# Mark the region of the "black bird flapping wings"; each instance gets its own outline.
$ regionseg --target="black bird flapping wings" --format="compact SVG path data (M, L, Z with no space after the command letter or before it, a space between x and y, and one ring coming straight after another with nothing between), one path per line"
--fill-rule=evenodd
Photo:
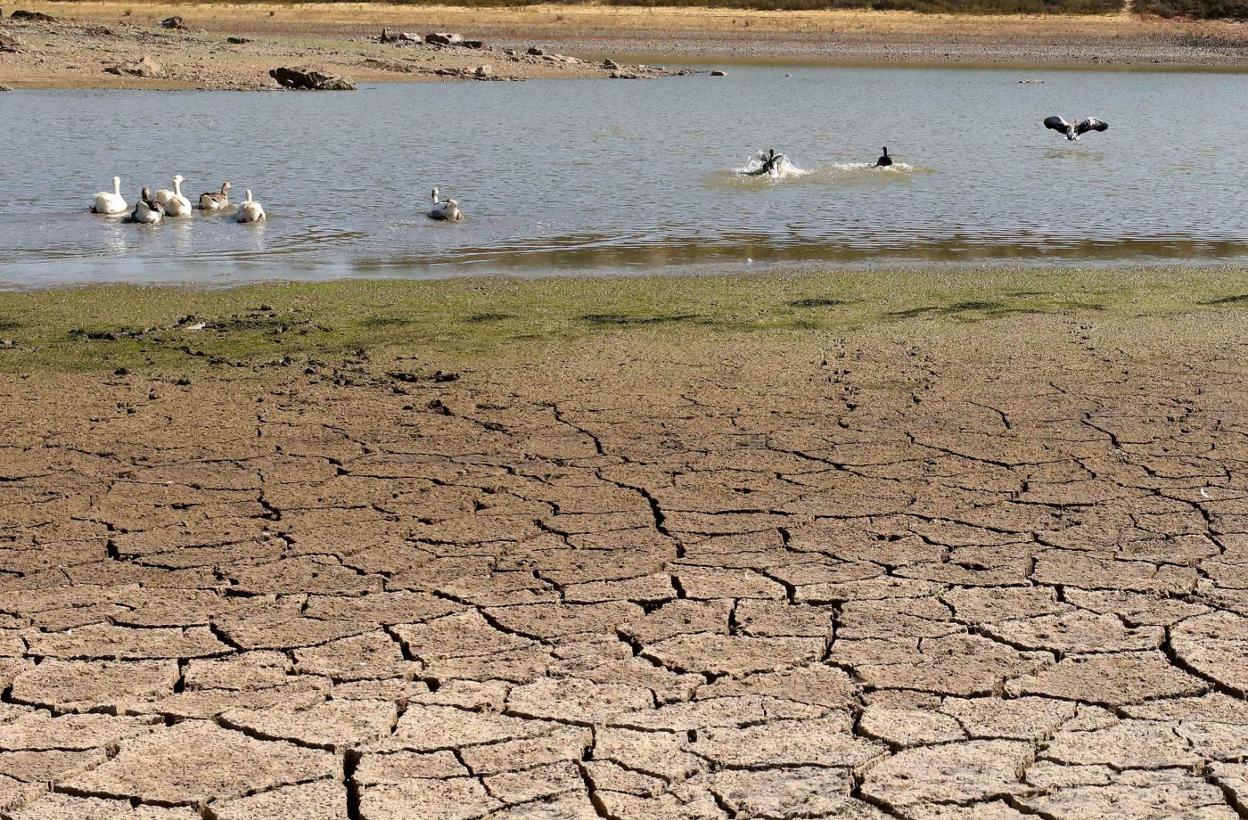
M1103 132L1107 130L1109 126L1106 122L1094 117L1087 117L1076 124L1075 129L1077 134L1082 134L1092 130Z

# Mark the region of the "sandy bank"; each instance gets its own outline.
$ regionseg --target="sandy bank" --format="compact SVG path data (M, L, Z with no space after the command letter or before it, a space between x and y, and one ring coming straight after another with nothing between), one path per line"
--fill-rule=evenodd
M0 84L18 87L184 87L239 88L273 87L266 71L278 64L312 62L363 81L460 78L486 63L497 78L608 77L600 62L606 57L629 63L806 62L816 64L881 64L1244 68L1248 63L1248 37L1242 24L1169 21L1125 15L1058 17L1022 16L970 17L889 12L759 12L718 9L543 6L513 9L352 4L270 5L38 2L22 5L68 22L60 25L0 23L24 44L18 53L0 53ZM396 46L370 42L385 28L416 33L451 31L485 41L490 50ZM147 54L164 67L162 77L118 77L104 72L106 67ZM582 65L526 53L532 45L588 61ZM158 28L160 19L180 15L191 30L175 33ZM227 43L226 37L249 39L246 43Z
M0 19L0 30L19 40L17 51L0 52L0 84L15 88L279 89L268 73L274 67L309 65L357 81L517 80L567 78L651 78L677 73L654 67L585 61L511 36L505 43L494 37L485 42L469 28L461 34L472 46L380 41L384 30L423 36L431 32L461 33L409 15L389 15L381 8L360 11L349 26L336 13L320 15L315 7L268 6L228 7L58 3L25 5L25 9L52 15L54 22ZM153 74L136 75L115 68L146 57L160 68ZM173 30L163 27L160 21L179 16L186 28Z

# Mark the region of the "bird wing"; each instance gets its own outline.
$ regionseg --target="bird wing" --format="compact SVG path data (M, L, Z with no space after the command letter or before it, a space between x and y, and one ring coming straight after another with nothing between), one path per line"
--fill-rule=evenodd
M1106 131L1109 127L1107 123L1094 117L1087 117L1079 122L1075 127L1078 134L1082 134L1088 131L1093 130L1100 132Z
M1059 132L1066 133L1070 126L1061 116L1054 115L1046 118L1043 122L1045 127Z

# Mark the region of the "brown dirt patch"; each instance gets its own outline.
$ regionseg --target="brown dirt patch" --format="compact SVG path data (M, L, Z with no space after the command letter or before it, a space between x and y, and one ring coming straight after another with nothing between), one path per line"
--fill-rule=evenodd
M455 379L398 382L388 374L414 362L359 356L317 369L256 369L179 384L158 374L0 375L0 817L100 816L215 817L611 816L943 816L1233 815L1243 806L1248 588L1248 516L1244 502L1243 325L1192 317L1108 319L1017 315L968 326L924 320L838 335L662 340L619 332L553 352L541 361L460 368Z

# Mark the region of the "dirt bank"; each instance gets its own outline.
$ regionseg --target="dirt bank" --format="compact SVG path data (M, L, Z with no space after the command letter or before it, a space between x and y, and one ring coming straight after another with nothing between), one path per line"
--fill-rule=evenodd
M768 281L750 310L746 280L625 284L633 308L611 304L594 283L276 286L221 293L116 289L0 296L0 593L0 816L181 818L652 817L1147 817L1165 814L1233 819L1248 797L1244 751L1248 574L1243 388L1248 372L1241 275L1068 276L899 277L876 303L849 276ZM379 334L429 334L427 342L341 350L306 347L350 317ZM429 330L406 308L416 290L444 324ZM87 352L30 367L52 339ZM201 330L173 329L178 309L200 313Z
M0 31L18 40L17 50L0 52L0 84L16 88L279 89L268 72L275 67L309 65L358 82L432 80L515 80L563 78L653 78L678 72L645 66L586 61L515 38L483 41L470 29L449 31L406 15L388 15L379 8L343 26L335 15L318 15L315 8L174 6L54 3L25 5L24 9L52 15L53 21L0 19ZM440 44L408 41L406 34L422 40L430 32L457 34L467 43ZM146 58L156 65L155 71L130 71L124 67ZM179 17L186 28L168 29L160 21ZM393 36L393 42L381 42L384 31Z
M543 6L512 9L342 3L302 5L35 2L21 5L66 21L59 24L0 22L0 26L23 43L16 53L0 52L0 84L16 87L170 87L237 88L276 87L266 72L275 65L312 62L361 81L464 78L485 64L495 78L609 77L613 71L600 65L605 57L624 64L681 62L720 65L738 62L806 62L816 64L877 64L1245 68L1248 64L1248 35L1243 24L1170 21L1126 15L1091 17L921 15L903 12L758 12L722 9ZM383 28L420 34L448 30L485 43L486 50L373 43ZM106 68L147 55L163 67L155 77L115 76ZM173 32L159 27L160 19L180 15L190 30ZM615 73L651 76L657 73L626 66ZM584 65L559 59L562 54L584 59ZM528 55L534 45L550 55Z

